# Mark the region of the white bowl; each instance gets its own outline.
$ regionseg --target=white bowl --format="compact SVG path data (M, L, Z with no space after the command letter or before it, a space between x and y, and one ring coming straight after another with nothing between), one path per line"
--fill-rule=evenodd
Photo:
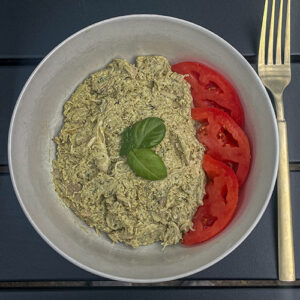
M150 15L132 15L111 19L92 25L80 31L64 41L47 55L29 78L20 95L13 114L10 127L8 148L10 172L17 197L27 217L35 229L50 246L67 259L81 268L98 275L113 279L134 282L157 282L175 279L196 273L212 265L223 258L236 248L251 232L261 217L269 201L275 182L278 163L278 137L274 112L267 94L257 75L249 64L235 49L222 39L206 29L186 21L164 16ZM167 247L163 252L161 246L157 244L135 249L119 244L113 244L104 236L100 237L77 218L62 204L54 190L51 173L51 162L55 154L55 148L52 139L60 129L63 119L62 113L63 105L78 84L92 72L102 68L114 58L121 57L133 62L137 55L155 55L167 56L171 64L187 60L200 61L212 66L226 76L234 85L239 93L245 114L245 129L251 142L252 158L251 168L248 178L241 191L239 207L232 221L224 231L208 242L189 248L179 245Z

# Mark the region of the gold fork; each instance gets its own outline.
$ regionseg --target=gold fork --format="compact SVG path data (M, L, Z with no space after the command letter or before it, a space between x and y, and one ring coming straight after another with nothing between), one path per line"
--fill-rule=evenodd
M282 20L283 0L280 1L280 5L278 25L276 51L276 60L274 65L273 58L273 44L275 0L273 0L270 24L268 51L268 57L267 64L265 64L265 51L266 31L268 4L268 0L266 0L264 10L261 32L258 61L258 73L264 85L269 89L273 96L277 115L277 121L279 136L279 165L277 181L278 199L278 253L279 279L282 281L295 281L294 252L291 205L290 190L289 165L287 131L286 122L284 117L283 94L284 89L287 87L291 80L290 53L290 0L287 0L287 12L285 34L284 61L282 64L281 53L281 38Z

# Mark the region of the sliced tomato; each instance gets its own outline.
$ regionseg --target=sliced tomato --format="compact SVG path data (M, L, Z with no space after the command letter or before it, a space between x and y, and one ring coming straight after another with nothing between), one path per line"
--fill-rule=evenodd
M238 96L232 85L220 74L207 66L197 62L182 62L172 66L172 71L183 75L186 74L190 75L185 78L190 84L195 107L213 107L221 109L230 115L238 125L242 127L244 118L244 113Z
M224 163L216 160L207 154L204 154L203 167L209 180L206 186L206 194L203 201L203 205L198 208L193 218L193 229L186 233L183 237L182 244L187 245L191 245L205 241L213 237L225 228L232 218L236 209L238 201L238 180L233 170Z
M244 131L242 130L230 116L219 109L205 107L207 108L193 108L191 113L194 120L201 122L201 126L197 132L197 136L200 142L206 146L207 154L211 155L214 158L222 161L231 165L236 172L239 184L241 187L245 180L249 171L250 161L251 156L250 153L250 147L248 138Z

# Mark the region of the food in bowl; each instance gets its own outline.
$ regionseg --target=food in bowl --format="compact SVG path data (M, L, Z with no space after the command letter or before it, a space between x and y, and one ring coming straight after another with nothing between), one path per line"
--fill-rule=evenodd
M194 120L200 122L200 126L197 132L197 137L200 143L204 144L206 148L206 153L204 157L203 164L204 169L208 178L205 197L203 201L203 205L198 208L193 218L193 229L184 234L182 244L187 245L192 245L206 241L218 234L226 227L234 215L238 201L239 187L243 185L249 171L251 157L249 140L242 128L244 117L244 113L238 95L231 84L219 73L205 65L198 62L182 62L172 66L172 70L185 76L191 87L191 91L195 108L192 108L191 115Z
M56 158L53 162L53 178L56 191L70 209L82 220L95 229L97 233L105 232L113 242L122 242L133 247L150 244L159 241L165 246L180 242L183 234L193 227L192 218L198 206L202 204L205 186L205 176L202 166L204 147L196 140L194 121L189 117L193 101L189 85L180 74L173 72L166 58L159 56L143 56L137 58L135 66L122 59L115 59L104 69L89 76L83 83L79 85L64 107L64 123L62 129L54 140L57 145ZM167 177L162 180L152 181L136 176L120 153L122 133L126 127L148 117L162 118L166 127L165 138L153 149L162 159L167 169Z
M232 85L219 73L203 64L196 62L183 62L172 66L172 70L183 75L188 75L184 78L190 83L195 108L192 109L192 118L197 121L201 122L202 125L197 132L198 140L205 145L208 153L217 159L231 164L238 178L240 187L244 182L248 174L251 160L249 140L243 129L244 113L238 96Z
M64 125L55 140L57 147L57 154L53 164L53 178L56 191L66 204L78 217L95 229L98 234L105 232L113 242L122 242L133 247L160 242L164 247L182 241L186 246L208 240L224 229L233 217L238 201L238 189L244 181L248 173L250 161L250 150L248 138L240 126L243 122L243 111L236 93L232 86L220 75L208 67L198 63L184 62L170 67L167 59L161 56L142 56L137 58L135 66L122 59L115 59L104 69L90 75L76 90L66 103L64 109ZM201 122L196 138L194 120ZM206 179L204 169L207 175L208 181L205 189ZM205 148L207 153L202 164ZM207 80L200 83L199 78Z

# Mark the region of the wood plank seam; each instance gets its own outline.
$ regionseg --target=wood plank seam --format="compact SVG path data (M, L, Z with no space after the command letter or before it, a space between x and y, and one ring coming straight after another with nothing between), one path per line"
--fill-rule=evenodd
M148 283L133 283L108 280L86 281L79 280L67 281L54 280L52 281L6 281L0 282L0 289L38 289L45 288L45 289L62 288L78 289L91 288L128 287L128 288L141 287L148 288L146 287L168 288L172 287L176 288L180 287L193 288L201 287L212 288L230 288L234 287L239 288L261 288L265 287L282 288L290 287L299 288L300 286L300 280L296 280L295 282L282 282L278 280L190 280L187 279L183 280L176 280L167 282L147 284Z

